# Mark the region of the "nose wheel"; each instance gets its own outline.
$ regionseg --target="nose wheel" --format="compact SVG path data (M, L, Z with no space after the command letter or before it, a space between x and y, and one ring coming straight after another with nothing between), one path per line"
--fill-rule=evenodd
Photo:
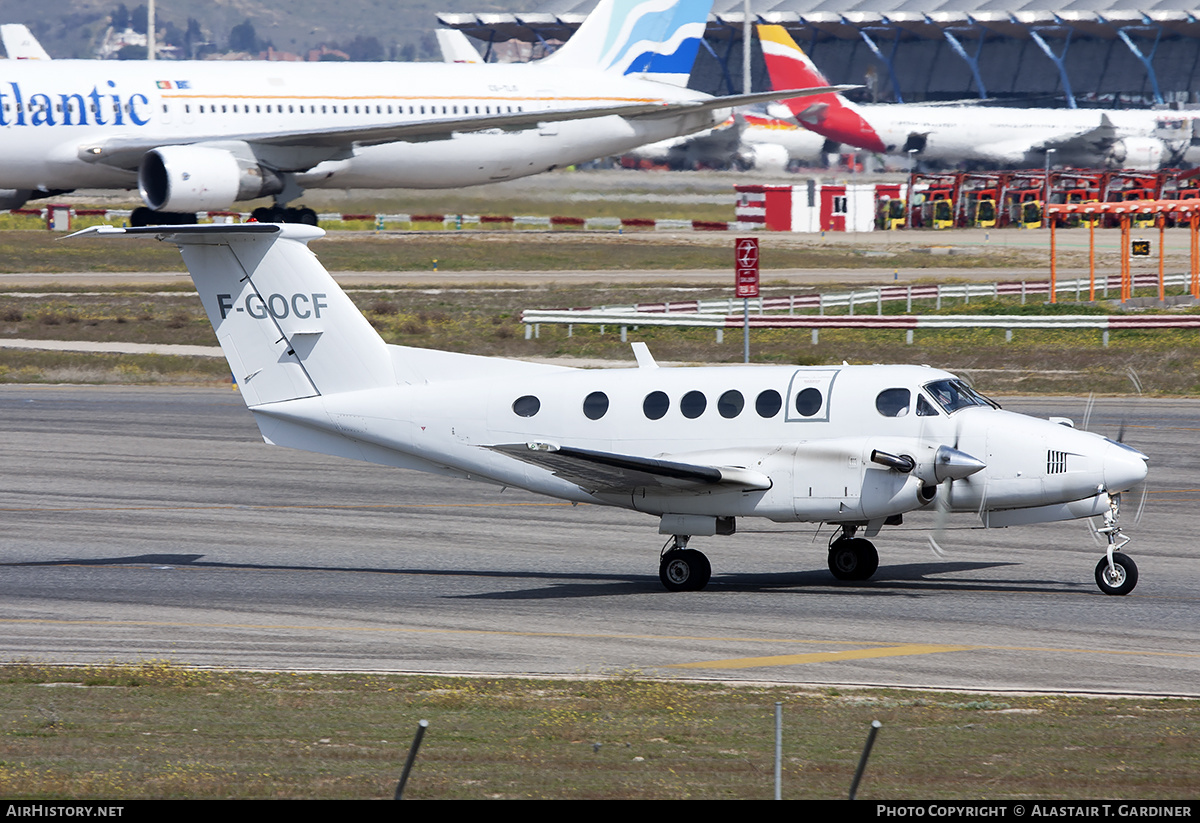
M1124 595L1129 593L1136 585L1138 578L1138 570L1133 560L1123 553L1113 552L1110 560L1108 556L1102 557L1095 569L1095 577L1097 585L1102 592L1109 595Z
M1105 535L1108 541L1108 551L1095 568L1095 581L1103 594L1118 596L1127 594L1133 590L1138 580L1137 566L1131 558L1118 550L1128 544L1129 540L1122 532L1119 525L1120 507L1120 494L1110 496L1110 506L1104 517L1104 526L1096 531Z

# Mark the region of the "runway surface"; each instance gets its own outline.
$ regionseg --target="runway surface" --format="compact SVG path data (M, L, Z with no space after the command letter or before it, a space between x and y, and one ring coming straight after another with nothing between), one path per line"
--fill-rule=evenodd
M1090 427L1114 436L1124 414L1132 415L1126 439L1151 455L1151 495L1128 550L1142 570L1140 586L1126 598L1105 597L1094 586L1093 569L1102 553L1083 522L992 531L957 529L946 535L947 557L931 553L920 516L879 536L880 570L869 583L835 584L825 566L826 531L742 521L737 536L692 541L713 560L713 580L705 592L667 594L657 580L658 524L648 516L591 506L574 507L523 493L264 446L236 391L202 389L8 386L0 388L4 478L0 494L0 660L94 662L160 659L215 666L577 676L632 670L662 676L808 684L869 684L973 689L1200 695L1200 554L1191 530L1198 496L1200 400L1099 400ZM1083 399L1003 399L1015 411L1083 417Z

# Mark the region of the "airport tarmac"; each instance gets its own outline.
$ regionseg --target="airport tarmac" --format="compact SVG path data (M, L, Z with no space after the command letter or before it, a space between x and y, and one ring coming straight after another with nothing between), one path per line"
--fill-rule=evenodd
M1105 597L1096 589L1092 571L1102 553L1083 522L987 531L957 527L945 536L947 556L937 558L926 545L928 515L879 535L881 566L873 581L835 585L825 566L826 530L742 520L737 536L693 541L713 560L713 581L704 592L667 594L657 579L658 536L654 518L609 508L565 504L519 492L264 446L239 396L229 389L3 386L0 391L5 446L0 494L0 658L76 663L160 659L202 665L262 668L571 676L636 671L655 676L802 684L879 685L1006 691L1200 695L1200 556L1190 531L1196 506L1200 400L1100 399L1090 427L1114 436L1123 417L1131 418L1126 440L1151 455L1151 491L1142 521L1128 527L1142 582L1128 598ZM1081 418L1085 401L1074 398L1001 398L1008 409Z

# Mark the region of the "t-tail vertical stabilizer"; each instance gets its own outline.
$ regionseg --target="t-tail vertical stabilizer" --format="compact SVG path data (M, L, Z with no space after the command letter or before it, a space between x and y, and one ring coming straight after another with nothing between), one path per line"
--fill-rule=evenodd
M557 52L545 59L544 63L565 68L590 69L625 75L634 75L682 87L686 86L706 27L713 0L602 0L577 31Z
M386 344L306 245L324 234L323 230L298 224L281 225L249 223L131 228L95 227L79 234L151 234L178 245L246 403L252 407L289 400L396 385L396 373Z

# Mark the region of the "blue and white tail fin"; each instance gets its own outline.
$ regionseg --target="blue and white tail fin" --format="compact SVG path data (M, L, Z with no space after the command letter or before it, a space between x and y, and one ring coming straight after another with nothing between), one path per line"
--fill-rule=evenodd
M631 75L679 86L686 86L706 27L713 0L601 0L596 7L566 44L542 62L563 68L596 70L624 75Z
M304 226L248 223L130 228L95 227L79 234L151 234L178 246L247 405L253 407L287 400L396 385L397 379L391 355L384 341L307 247L307 242L324 234L322 229Z

